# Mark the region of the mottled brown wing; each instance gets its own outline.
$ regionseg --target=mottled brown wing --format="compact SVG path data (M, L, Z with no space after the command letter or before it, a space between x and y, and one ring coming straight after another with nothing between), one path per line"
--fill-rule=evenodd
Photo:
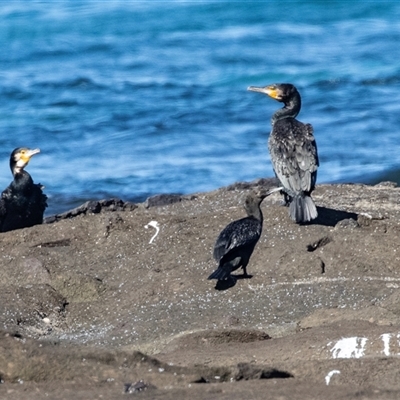
M257 242L261 233L260 223L254 218L247 217L240 220L235 221L227 225L219 235L215 244L213 255L216 261L220 261L224 256L233 250L238 251L242 248L250 245L250 246Z
M281 182L285 189L295 193L312 191L315 186L317 170L319 163L316 144L313 134L313 127L309 124L304 124L292 118L286 118L276 122L269 138L268 145L273 166L276 176Z

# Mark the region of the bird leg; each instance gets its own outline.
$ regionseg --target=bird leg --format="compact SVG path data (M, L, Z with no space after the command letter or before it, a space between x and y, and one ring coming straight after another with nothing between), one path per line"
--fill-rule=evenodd
M283 190L280 191L280 192L283 197L284 197L282 205L286 207L288 207L290 204L292 200L292 197L289 195Z
M243 273L241 277L241 278L245 279L249 279L252 278L252 275L248 274L247 271L247 266L243 267L242 265Z

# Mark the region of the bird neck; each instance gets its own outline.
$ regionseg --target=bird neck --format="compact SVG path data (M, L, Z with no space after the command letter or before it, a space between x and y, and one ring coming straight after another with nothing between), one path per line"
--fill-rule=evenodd
M263 215L259 204L258 207L254 209L253 209L249 212L248 210L248 216L256 219L262 223L263 221Z
M12 160L10 162L10 167L12 174L15 177L17 175L25 173L24 168L26 165L18 165L19 163Z
M12 186L16 189L21 189L29 187L33 185L33 181L29 173L22 169L18 169L18 170L14 169L13 172L14 177L14 181L12 182Z
M279 120L286 118L294 118L299 114L301 107L301 100L300 96L297 92L290 100L284 102L284 107L275 112L271 120L272 125L278 121Z

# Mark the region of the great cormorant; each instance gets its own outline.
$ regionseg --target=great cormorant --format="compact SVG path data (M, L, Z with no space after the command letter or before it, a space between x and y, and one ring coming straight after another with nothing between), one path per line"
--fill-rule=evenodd
M268 142L269 151L275 174L282 184L286 205L289 205L289 216L298 223L311 221L318 216L317 209L310 195L315 187L317 175L317 169L319 165L316 143L313 134L313 128L311 124L305 124L295 119L301 108L301 97L295 86L291 84L274 84L269 86L261 87L250 86L247 90L263 93L280 102L284 103L284 107L275 112L271 120L272 129Z
M10 166L14 179L11 183L2 193L0 200L0 231L4 232L27 227L43 223L43 216L47 203L46 204L47 197L42 191L42 185L34 183L29 173L24 170L30 159L33 155L39 153L39 149L17 148L11 153L10 160Z
M244 207L247 213L247 217L229 223L220 233L215 244L213 254L214 258L218 263L218 268L207 278L221 280L231 279L231 272L236 270L242 267L244 277L248 277L246 266L261 235L263 222L263 216L260 205L264 198L274 192L283 188L277 188L269 191L261 190L257 192L251 192L246 197Z

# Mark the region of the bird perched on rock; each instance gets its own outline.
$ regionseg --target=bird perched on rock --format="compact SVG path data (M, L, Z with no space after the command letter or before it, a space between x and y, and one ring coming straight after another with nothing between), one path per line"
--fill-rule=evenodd
M263 93L280 102L284 103L284 107L275 112L271 119L272 129L269 137L268 144L271 160L275 174L283 186L285 205L289 205L289 215L297 223L307 222L314 219L319 215L311 194L315 187L319 163L316 144L312 125L300 122L296 118L301 108L301 97L295 86L291 84L274 84L269 86L261 87L250 86L247 90Z
M261 203L268 195L283 188L279 188L268 191L251 192L246 196L244 207L247 213L247 217L229 223L220 233L215 244L213 254L215 259L218 263L218 267L207 279L225 280L233 278L230 273L242 267L244 277L248 277L247 270L247 265L255 247L261 235L263 222L263 215L260 206Z
M40 149L17 148L11 153L10 160L10 166L14 179L6 189L2 193L0 200L0 231L4 232L27 227L43 223L43 216L47 203L46 204L47 197L42 191L42 185L34 183L29 173L24 170L30 159L34 155L40 152Z

